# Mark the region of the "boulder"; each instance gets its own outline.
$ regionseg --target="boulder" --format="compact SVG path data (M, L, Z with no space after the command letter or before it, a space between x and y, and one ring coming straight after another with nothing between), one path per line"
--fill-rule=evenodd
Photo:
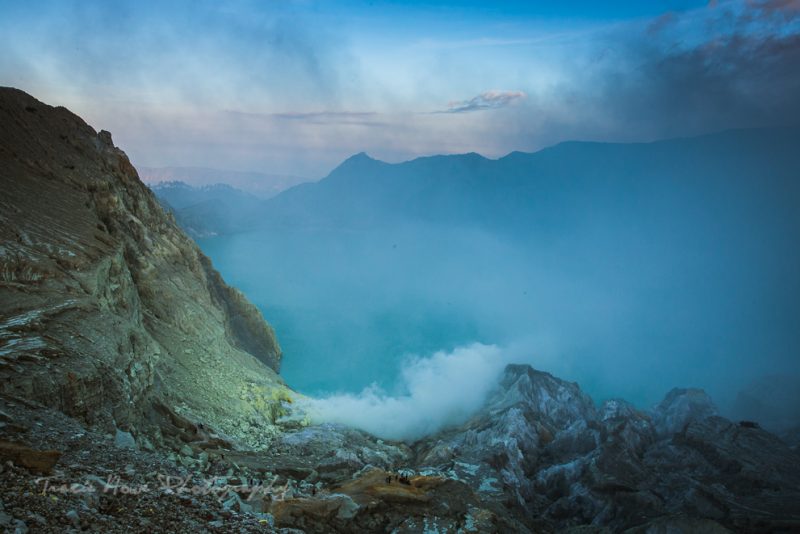
M9 441L0 440L0 459L3 461L11 461L15 464L29 469L32 471L43 474L49 474L58 461L62 453L55 450L36 450L26 445Z
M115 445L120 448L133 449L138 449L137 444L135 439L131 433L117 429L115 436Z
M666 396L652 411L652 417L656 431L659 436L667 436L683 430L687 424L696 421L701 421L706 418L718 414L718 410L710 397L704 390L695 388L674 388Z

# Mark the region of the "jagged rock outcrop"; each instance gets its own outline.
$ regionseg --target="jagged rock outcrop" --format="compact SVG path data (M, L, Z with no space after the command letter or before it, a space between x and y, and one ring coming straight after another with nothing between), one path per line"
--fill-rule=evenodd
M598 406L576 385L523 365L509 365L483 409L463 425L437 433L407 447L377 440L357 431L333 426L311 427L287 432L277 442L285 463L301 450L305 469L293 471L304 479L291 499L269 506L277 525L315 532L388 531L396 532L558 532L567 530L599 532L702 532L765 531L800 527L800 455L775 436L759 428L719 418L708 394L698 389L674 389L651 411L642 411L623 400L611 399ZM327 464L336 467L325 474ZM311 492L310 483L320 484Z
M666 396L653 410L653 421L656 432L662 436L668 436L680 431L692 422L703 420L708 417L718 414L718 410L709 396L705 391L695 388L674 388Z
M272 423L291 394L277 375L281 354L275 335L256 308L238 291L226 285L209 261L161 207L149 189L143 185L125 154L113 145L109 132L98 133L67 109L51 107L14 88L0 88L0 364L0 392L36 400L96 426L131 432L134 438L160 441L193 437L195 422L256 444L269 434Z
M800 524L800 456L771 433L716 416L716 409L705 391L693 389L674 389L648 414L621 400L608 400L599 409L577 386L525 366L512 365L507 368L500 384L484 410L463 426L423 440L415 445L417 468L426 473L444 473L471 486L486 509L512 509L531 531L558 530L585 525L619 531L631 528L684 531L760 530Z

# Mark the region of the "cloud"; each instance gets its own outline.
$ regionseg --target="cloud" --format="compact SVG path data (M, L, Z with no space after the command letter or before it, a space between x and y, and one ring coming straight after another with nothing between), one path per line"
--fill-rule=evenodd
M333 422L355 427L387 439L412 441L447 426L463 423L482 406L489 392L494 388L507 361L502 352L497 346L476 343L465 347L460 347L450 352L438 352L426 358L414 357L407 360L401 372L401 380L405 393L398 395L389 395L374 385L365 389L359 394L343 394L307 400L301 408L305 409L315 422Z
M450 49L454 50L466 48L507 47L528 46L541 45L553 42L562 41L581 35L582 31L572 31L570 32L558 32L532 37L510 38L498 38L484 37L468 39L457 39L449 40L426 38L415 43L415 46L421 49Z
M320 177L350 154L363 151L393 162L422 155L475 151L493 158L514 150L533 151L564 140L641 141L721 130L800 121L800 45L800 0L735 0L687 11L679 10L651 18L550 25L520 20L502 33L474 20L465 33L443 25L435 32L415 31L388 20L398 39L381 39L357 26L334 24L342 15L328 15L302 2L263 7L258 2L170 4L156 11L130 1L110 9L106 4L53 2L39 2L45 16L30 18L25 8L6 8L0 22L0 77L5 85L15 85L48 102L67 106L97 127L109 129L137 162L151 166L186 165L252 170ZM486 81L515 91L483 91ZM478 95L444 105L452 95Z
M527 144L518 150L528 151L569 139L621 142L642 141L696 135L735 128L789 125L800 123L800 70L800 18L794 14L797 2L728 2L688 12L674 12L630 25L623 31L612 31L593 42L594 56L573 54L561 64L563 76L545 89L531 92L527 106L510 116L486 115L486 122L492 122L496 144L512 147L526 140Z
M270 121L286 121L299 122L317 125L345 125L368 126L387 126L386 122L379 120L380 116L377 112L369 111L331 111L327 110L310 112L285 112L265 113L249 112L234 110L226 110L225 113L236 118Z
M502 91L492 90L481 93L469 100L461 101L454 101L450 102L447 109L439 112L442 113L461 113L492 109L496 109L506 107L517 103L525 99L527 96L523 91Z
M766 16L770 16L779 15L786 20L793 20L800 15L800 0L764 0L758 1L750 0L748 6L752 9Z
M71 92L84 101L110 100L130 102L152 109L189 109L196 111L228 107L293 109L310 105L319 108L338 106L344 79L358 79L342 37L337 28L304 9L278 5L267 8L248 1L219 5L207 2L177 2L160 5L155 9L146 2L120 2L112 5L102 2L57 2L50 0L36 0L32 10L43 13L42 17L21 22L24 12L0 18L0 47L5 51L0 60L0 75L25 88L42 88L35 91L40 98L61 99Z
M275 113L271 115L276 118L294 120L303 120L310 119L314 120L321 119L330 119L336 121L342 120L361 119L373 117L377 114L373 112L333 111L322 111L318 112L293 112Z
M593 102L594 107L605 109L610 123L622 128L649 123L658 127L653 136L687 135L735 127L748 127L790 123L800 121L800 103L794 95L800 94L800 33L797 28L784 23L797 2L760 2L749 4L739 11L717 8L713 16L705 21L708 36L686 47L684 34L662 29L662 37L653 45L642 46L641 42L629 43L624 63L618 67L601 73L595 84L587 80L584 85L600 88ZM683 24L691 24L692 20L683 20ZM676 19L671 26L682 22Z
M672 25L675 21L676 17L675 13L670 11L663 14L653 20L649 25L647 29L648 34L656 34L660 32L666 28Z
M298 100L246 90L240 98L225 98L220 103L220 113L211 106L202 113L177 106L145 109L94 101L78 111L96 126L111 130L137 163L153 166L189 165L303 175L319 179L350 154L364 151L389 162L425 155L473 151L494 158L514 150L531 151L566 140L637 141L700 134L724 129L800 122L800 100L793 97L800 92L800 33L797 22L786 23L778 4L720 4L716 7L635 21L581 38L580 42L559 43L542 50L535 68L523 70L513 50L505 50L490 78L516 91L491 91L445 106L436 105L458 90L460 64L444 53L435 73L419 69L430 82L409 84L410 89L397 89L397 100L382 101L381 90L365 81L364 92L339 102L304 97L305 77L287 79L285 90ZM501 71L526 72L525 76L504 78ZM411 68L401 64L397 70L405 80ZM484 57L501 57L489 49ZM424 98L413 92L425 88Z

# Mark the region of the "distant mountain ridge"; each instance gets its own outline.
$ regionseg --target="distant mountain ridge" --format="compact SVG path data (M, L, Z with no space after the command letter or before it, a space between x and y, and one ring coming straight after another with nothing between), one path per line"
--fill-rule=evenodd
M139 166L138 168L143 181L151 186L162 182L182 182L193 187L200 187L224 184L243 191L262 199L269 198L295 185L308 181L307 178L291 175L266 173L251 171L237 171L199 167L183 167L179 166L157 167L145 167Z
M258 201L258 197L226 184L221 183L198 186L194 186L181 181L165 181L150 185L150 189L162 200L169 204L172 208L178 210L212 200L216 200L221 197L243 201Z
M663 200L677 189L685 193L687 201L711 202L728 188L753 190L746 194L764 195L763 185L771 184L773 191L784 190L793 198L797 198L798 186L791 173L800 166L796 148L800 142L800 128L733 130L699 137L633 144L566 142L532 153L514 152L493 161L475 153L425 157L391 165L360 153L349 158L319 182L296 186L265 202L260 213L254 213L251 225L370 225L395 222L399 218L496 226L556 224L573 216L583 217L599 208L616 218L621 207L636 209L639 204Z
M255 196L226 184L215 184L195 186L179 181L167 181L154 184L149 187L156 195L162 205L173 213L181 227L194 238L201 238L234 231L241 225L237 218L239 213L250 213L260 208L262 200Z
M498 159L488 159L476 153L428 156L394 164L379 161L362 152L349 157L320 181L299 183L266 200L234 196L232 191L221 189L185 189L178 186L152 185L159 196L178 209L220 197L226 207L205 206L186 220L194 225L189 232L196 236L237 232L260 227L289 226L369 226L396 223L400 220L452 223L505 228L556 223L577 216L584 218L599 207L618 218L619 206L605 210L614 200L635 205L662 200L664 194L673 196L676 184L690 202L710 202L728 187L753 189L755 196L765 193L756 186L765 171L776 191L786 188L792 199L799 193L788 172L800 165L794 149L800 142L800 127L732 130L702 136L641 143L564 142L532 153L514 152ZM232 214L228 208L236 204Z

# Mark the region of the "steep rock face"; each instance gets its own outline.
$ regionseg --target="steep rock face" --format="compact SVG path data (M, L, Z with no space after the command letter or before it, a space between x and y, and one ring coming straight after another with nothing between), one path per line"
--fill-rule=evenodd
M0 388L3 393L34 399L93 424L166 439L161 430L175 427L175 420L200 420L235 436L253 440L264 434L280 411L280 403L290 395L277 374L281 352L273 332L256 308L236 290L228 287L206 257L165 212L140 180L125 154L113 145L109 132L98 133L66 109L49 107L19 90L0 88L0 300Z

